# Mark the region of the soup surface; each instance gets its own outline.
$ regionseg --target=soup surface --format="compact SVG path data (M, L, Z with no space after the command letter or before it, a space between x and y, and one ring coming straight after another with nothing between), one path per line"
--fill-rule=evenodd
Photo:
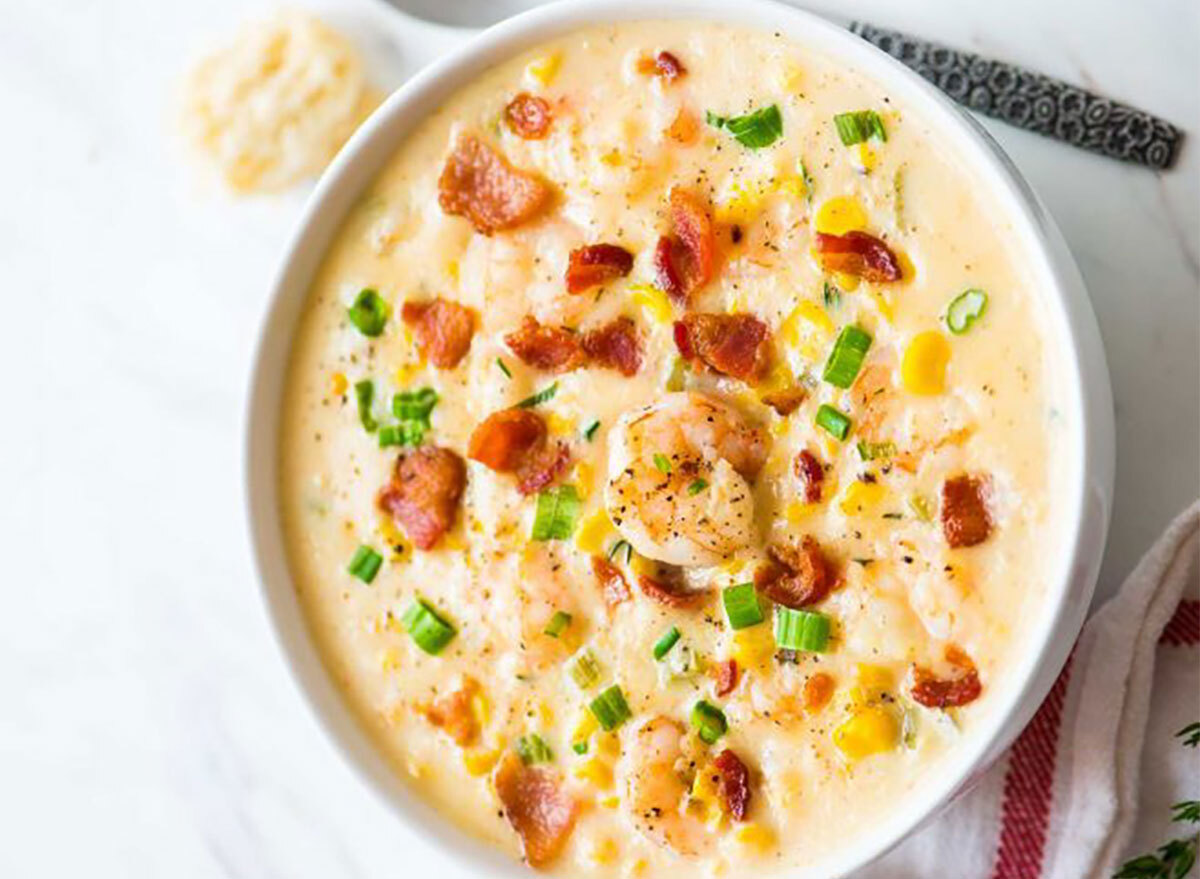
M1006 695L1030 623L1045 605L1058 424L1038 295L1005 215L926 124L864 75L773 34L708 23L641 22L576 32L497 66L420 123L347 218L317 274L292 354L280 447L283 518L296 588L330 672L399 774L461 827L554 874L608 876L747 875L816 864L904 806L905 798L936 775Z

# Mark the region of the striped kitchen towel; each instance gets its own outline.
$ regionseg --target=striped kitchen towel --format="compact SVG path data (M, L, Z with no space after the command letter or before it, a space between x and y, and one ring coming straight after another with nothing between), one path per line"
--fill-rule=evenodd
M1155 852L1172 838L1195 838L1197 824L1173 821L1172 804L1200 798L1200 748L1185 746L1177 732L1200 718L1200 501L1178 516L1113 597L1088 620L1071 656L1041 708L1004 757L984 775L979 784L932 823L855 879L916 879L937 875L968 879L1109 879L1129 858Z

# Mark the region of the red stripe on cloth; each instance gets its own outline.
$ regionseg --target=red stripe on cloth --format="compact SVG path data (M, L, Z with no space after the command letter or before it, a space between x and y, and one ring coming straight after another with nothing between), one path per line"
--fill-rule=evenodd
M1010 749L1010 762L1005 778L1002 808L1002 822L992 879L1035 879L1040 876L1050 815L1054 770L1064 703L1073 658L1072 654L1038 711Z
M1200 644L1200 601L1192 600L1182 600L1160 635L1159 643L1174 646L1192 646Z

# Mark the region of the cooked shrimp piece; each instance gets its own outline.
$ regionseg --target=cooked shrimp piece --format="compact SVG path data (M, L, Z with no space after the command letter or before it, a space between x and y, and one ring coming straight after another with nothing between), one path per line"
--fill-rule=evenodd
M767 452L766 433L726 404L700 393L673 393L651 405L625 414L610 433L610 452L605 501L610 519L633 548L645 557L679 566L709 566L718 564L755 540L754 500L750 484L763 465Z
M648 721L636 731L633 743L624 756L626 795L625 803L638 830L654 842L666 846L683 855L694 855L703 851L711 842L706 826L701 819L687 810L688 794L694 767L684 753L686 731L680 723L660 715Z

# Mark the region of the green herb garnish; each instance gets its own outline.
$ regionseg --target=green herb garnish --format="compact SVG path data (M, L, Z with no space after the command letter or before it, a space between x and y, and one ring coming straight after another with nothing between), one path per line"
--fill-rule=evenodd
M977 288L971 288L958 295L948 306L945 317L945 321L949 330L956 335L961 335L967 332L973 324L983 316L987 309L988 299L986 292Z
M823 380L839 388L847 389L852 385L860 370L866 354L872 343L872 336L856 325L846 325L841 331L826 362L822 376Z
M355 383L354 388L359 419L363 427L369 432L374 432L379 426L371 411L374 395L374 383L369 379L365 379Z
M538 733L531 733L518 738L514 745L514 749L522 761L527 765L551 762L553 758L553 754L550 748Z
M453 638L456 633L454 626L447 621L425 600L418 598L402 616L400 622L421 649L432 656L438 654Z
M706 113L706 122L713 127L726 129L740 144L752 149L759 149L772 145L783 133L782 117L777 105L773 104L741 116L725 117L715 114L710 111Z
M850 430L851 422L848 416L828 404L822 404L819 408L815 420L816 424L839 440L845 440Z
M692 481L687 488L687 492L689 496L695 496L708 487L708 482L699 478Z
M546 388L520 401L516 405L517 408L532 408L548 401L556 395L559 383L555 382Z
M371 547L366 545L360 545L355 552L347 568L348 573L365 583L370 584L376 576L383 562L382 556Z
M382 333L390 313L390 308L374 289L367 288L362 290L347 311L347 315L352 324L364 335L370 337L377 337Z
M543 490L538 494L537 505L530 539L536 541L563 540L569 539L574 531L582 506L582 502L575 487L569 484Z
M839 137L844 146L850 146L873 139L883 142L887 141L886 131L879 114L872 110L865 110L834 115L834 123Z

